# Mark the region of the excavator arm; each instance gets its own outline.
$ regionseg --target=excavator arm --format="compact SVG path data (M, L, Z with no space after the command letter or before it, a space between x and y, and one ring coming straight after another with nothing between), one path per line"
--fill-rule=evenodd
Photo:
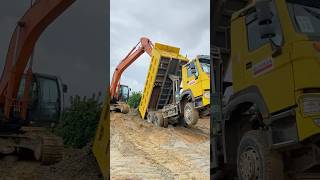
M3 108L4 114L6 119L9 119L10 113L12 109L13 104L16 100L21 79L24 73L29 62L29 59L33 51L36 42L42 33L47 27L50 24L71 5L76 1L74 0L35 0L30 8L18 22L14 32L12 36L7 54L6 61L0 82L0 108ZM23 106L21 111L25 112L27 107ZM27 73L30 77L31 69L30 67ZM27 78L28 82L31 78ZM25 91L26 89L29 87L25 87ZM26 84L31 84L27 82ZM25 117L22 117L23 120Z
M147 38L143 37L139 40L141 41L135 46L133 48L127 55L120 63L116 68L114 72L113 77L111 83L110 90L111 100L119 99L117 97L117 87L119 86L119 82L122 74L125 69L127 68L137 59L145 52L146 52L151 56L153 45L151 41Z

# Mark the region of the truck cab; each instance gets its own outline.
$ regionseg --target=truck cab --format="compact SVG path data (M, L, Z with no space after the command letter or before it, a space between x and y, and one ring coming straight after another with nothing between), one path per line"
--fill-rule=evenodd
M229 57L222 60L229 62L226 69L231 69L224 77L232 77L232 92L228 96L228 100L223 106L223 117L221 121L224 163L237 168L236 172L240 180L248 177L255 177L259 179L282 179L289 174L296 176L303 175L315 169L319 172L320 132L320 7L319 1L277 0L258 0L252 2L244 8L234 13L230 21L230 35L231 53ZM251 158L256 159L253 166L260 171L251 171L247 168Z
M198 55L197 57L186 64L182 67L182 83L181 81L182 88L181 95L182 99L187 97L191 98L194 103L194 108L199 109L199 111L204 112L203 110L210 106L210 56L206 55ZM207 111L206 114L208 113Z

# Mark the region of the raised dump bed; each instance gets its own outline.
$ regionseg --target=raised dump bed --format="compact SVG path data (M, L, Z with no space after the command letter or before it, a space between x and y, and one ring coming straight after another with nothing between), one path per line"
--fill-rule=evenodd
M183 65L190 61L186 57L179 54L180 50L179 48L158 43L156 43L152 51L152 57L143 93L141 99L139 107L139 112L142 118L145 118L148 112L160 110L166 105L171 103L173 94L172 80L170 80L169 75L175 75L181 78L181 70Z

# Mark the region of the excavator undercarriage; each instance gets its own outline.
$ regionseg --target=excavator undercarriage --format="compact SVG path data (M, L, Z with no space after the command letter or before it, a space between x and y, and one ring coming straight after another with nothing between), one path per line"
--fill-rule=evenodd
M48 133L48 129L44 128L34 127L22 127L19 133L11 134L0 134L0 154L6 155L15 154L22 156L28 152L33 154L34 159L41 161L41 164L48 165L56 163L60 161L63 157L63 139L50 133Z

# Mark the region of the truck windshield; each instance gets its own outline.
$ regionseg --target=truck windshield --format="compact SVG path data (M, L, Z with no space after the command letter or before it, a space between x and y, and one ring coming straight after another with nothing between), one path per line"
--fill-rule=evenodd
M208 73L210 73L210 64L201 62L201 64L200 62L203 72Z
M209 61L211 60L207 59L199 59L200 64L203 72L208 73L210 73L210 62Z
M320 39L319 32L320 34L320 1L308 0L287 0L288 7L290 16L291 16L292 20L294 23L296 31L306 34L311 38L314 39Z

